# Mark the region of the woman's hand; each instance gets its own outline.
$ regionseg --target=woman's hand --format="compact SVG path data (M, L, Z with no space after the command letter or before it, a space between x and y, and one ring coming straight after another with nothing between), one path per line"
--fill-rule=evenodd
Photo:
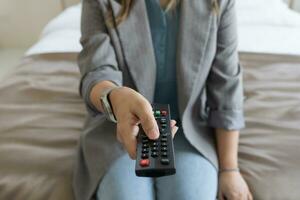
M253 200L253 198L248 186L240 173L241 172L221 172L219 178L219 185L218 200Z
M129 155L132 159L136 159L136 150L137 142L136 137L139 131L139 126L140 122L146 135L151 139L157 139L159 136L159 132L157 124L152 111L152 107L148 100L140 94L134 90L128 87L121 87L115 89L111 92L109 96L112 106L113 111L118 122L117 125L117 137L118 141L122 143L127 151ZM173 137L179 128L175 125L177 121L173 120L171 122L172 133Z

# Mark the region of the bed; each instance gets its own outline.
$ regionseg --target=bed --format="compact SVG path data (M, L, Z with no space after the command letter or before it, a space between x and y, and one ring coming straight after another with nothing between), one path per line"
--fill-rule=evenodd
M78 87L80 75L76 62L76 57L81 48L78 41L80 36L79 28L80 12L80 3L68 9L50 22L44 29L40 40L28 50L16 69L0 81L0 200L37 200L41 199L58 200L70 200L74 199L72 192L72 172L76 151L77 142L83 127L86 114L84 104L78 93ZM298 151L300 140L300 40L300 15L290 10L280 0L272 0L273 9L269 9L266 15L265 5L261 0L238 0L238 12L240 41L239 46L239 54L244 73L246 127L241 133L239 153L241 171L247 180L256 200L298 200L300 195L300 155ZM261 14L261 18L249 17Z

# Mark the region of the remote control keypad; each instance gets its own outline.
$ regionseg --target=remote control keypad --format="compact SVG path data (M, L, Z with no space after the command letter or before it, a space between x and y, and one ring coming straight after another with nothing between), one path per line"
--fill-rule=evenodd
M161 164L165 165L169 165L170 162L168 158L168 150L167 137L169 133L166 132L167 125L167 121L166 117L168 113L167 112L166 110L153 110L153 114L157 122L159 128L160 134L160 135L159 139L155 140L150 140L144 133L142 136L142 152L141 156L140 165L142 167L148 167L150 164L149 156L160 159Z
M156 177L167 176L172 175L176 173L175 161L174 148L171 131L170 122L171 118L170 113L170 106L167 104L161 104L154 103L152 106L153 110L153 115L157 123L159 129L160 135L158 139L152 140L147 137L143 130L142 126L140 124L140 131L137 138L137 156L135 168L135 172L137 176L144 177Z

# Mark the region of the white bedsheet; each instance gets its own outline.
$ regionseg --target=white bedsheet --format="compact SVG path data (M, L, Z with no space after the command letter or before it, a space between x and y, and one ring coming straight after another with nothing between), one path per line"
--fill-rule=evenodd
M236 9L237 7L238 24L239 44L238 48L240 52L249 52L262 53L281 54L300 55L300 14L290 10L281 0L237 0ZM81 50L81 46L79 42L80 36L80 21L81 5L79 4L69 8L51 21L48 24L42 32L41 39L26 52L26 55L49 53L78 52Z

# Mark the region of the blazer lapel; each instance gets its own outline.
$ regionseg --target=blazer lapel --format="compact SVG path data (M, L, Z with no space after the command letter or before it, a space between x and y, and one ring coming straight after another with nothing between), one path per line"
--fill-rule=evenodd
M199 73L204 72L204 66L202 65L205 52L209 36L212 19L211 5L209 0L181 0L181 7L180 24L178 37L177 60L177 76L178 84L177 82L178 91L180 112L183 113L188 102L194 90L198 88L203 86L204 81L200 84L195 85L195 81L198 76L199 78Z
M180 0L180 24L177 42L177 59L176 63L178 93L179 109L182 114L194 90L204 86L204 78L201 83L195 84L197 77L206 70L202 64L210 33L210 29L212 24L213 14L211 10L211 1L207 0ZM151 35L146 7L144 0L134 0L129 17L117 27L126 62L131 75L138 91L142 94L151 102L153 101L156 75L156 64ZM109 0L113 10L114 16L117 16L121 8L121 4L114 0Z
M123 53L130 73L138 91L143 95L151 102L153 101L154 91L155 87L156 71L156 64L151 35L148 18L146 7L144 0L135 0L133 2L132 9L127 19L120 24L116 29L119 35L120 41L123 48ZM110 1L114 16L117 16L121 8L121 4L114 0L108 0Z

